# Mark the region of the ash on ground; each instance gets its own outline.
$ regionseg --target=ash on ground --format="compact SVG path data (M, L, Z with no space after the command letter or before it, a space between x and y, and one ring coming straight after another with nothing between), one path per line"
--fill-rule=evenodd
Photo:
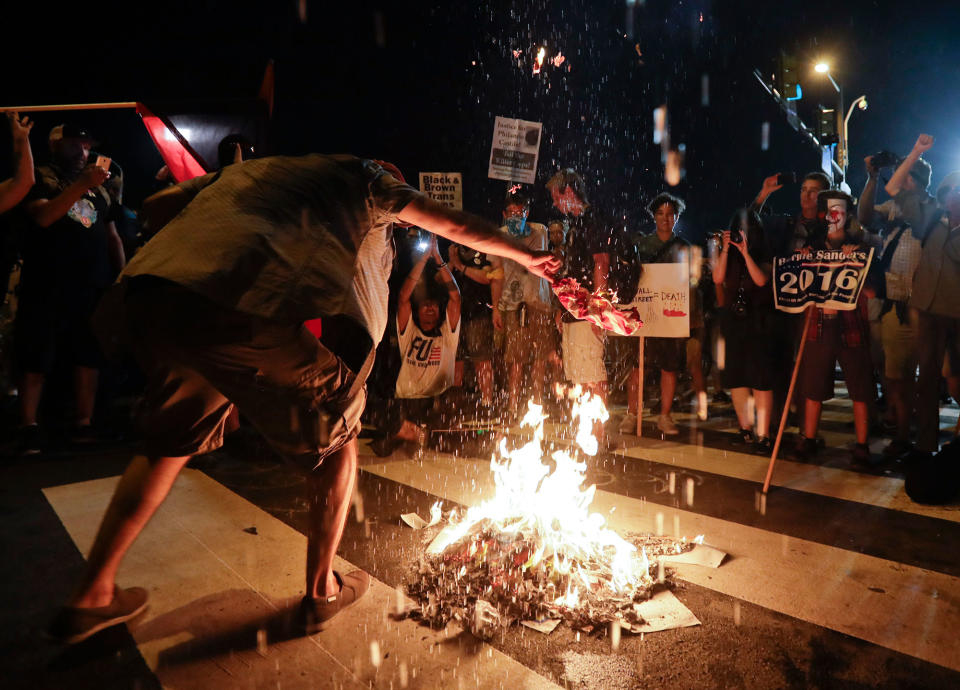
M551 553L526 535L497 529L487 519L437 555L425 553L413 570L406 591L418 606L403 615L441 629L453 620L482 637L492 636L497 630L522 621L563 620L576 630L588 633L606 631L614 620L626 633L645 622L636 607L662 589L676 587L672 570L659 564L659 557L691 550L694 544L649 534L630 534L628 539L648 563L646 576L632 589L616 591L610 561L582 560L560 553ZM438 533L437 529L425 530L425 545Z

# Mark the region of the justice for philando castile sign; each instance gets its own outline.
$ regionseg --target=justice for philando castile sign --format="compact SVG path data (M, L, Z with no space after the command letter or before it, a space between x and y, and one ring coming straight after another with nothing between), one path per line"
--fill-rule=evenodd
M812 304L843 311L855 309L875 251L871 248L866 250L855 250L845 255L842 250L816 250L805 252L797 252L789 256L775 257L773 270L775 303L777 309L791 313L801 313L807 305Z
M488 174L488 178L532 184L535 180L541 136L542 123L497 116L495 121Z

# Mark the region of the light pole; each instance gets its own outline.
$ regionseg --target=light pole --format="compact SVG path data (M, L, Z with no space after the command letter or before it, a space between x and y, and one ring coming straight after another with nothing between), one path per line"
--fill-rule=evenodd
M858 97L850 106L845 115L844 106L843 89L831 75L829 64L821 61L815 65L814 70L820 74L825 74L839 95L839 105L837 112L839 136L838 147L838 163L843 175L844 181L846 181L846 173L849 160L848 141L848 124L855 105L864 110L868 107L865 95Z

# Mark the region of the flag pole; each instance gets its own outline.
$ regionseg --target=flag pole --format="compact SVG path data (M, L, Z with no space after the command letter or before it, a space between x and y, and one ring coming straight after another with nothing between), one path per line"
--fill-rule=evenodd
M762 492L765 496L768 491L786 423L804 350L811 318L815 307L811 304L806 310L803 329L795 364L787 394L776 439L764 483Z
M21 106L0 106L0 112L14 111L23 113L32 112L46 112L67 111L90 110L113 109L135 109L137 106L137 102L109 102L105 103L73 104L45 105Z

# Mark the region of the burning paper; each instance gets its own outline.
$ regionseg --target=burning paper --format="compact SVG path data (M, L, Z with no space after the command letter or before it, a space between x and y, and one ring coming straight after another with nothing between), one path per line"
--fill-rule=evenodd
M420 517L417 513L411 513L401 514L401 520L413 529L418 530L430 527L440 522L442 515L441 502L437 501L431 508L431 519L429 522Z
M544 60L546 51L546 47L541 47L538 51L535 63L533 67L533 74L536 75L540 73Z
M553 285L554 292L566 310L577 319L586 320L595 325L620 335L631 336L642 327L643 323L636 308L620 309L614 303L616 298L615 294L589 291L581 286L576 279L568 277L556 281Z
M521 447L509 449L505 438L500 440L499 451L490 461L496 489L494 497L459 514L455 512L431 542L417 568L415 580L408 585L408 593L420 603L420 610L412 614L439 628L454 619L488 634L490 625L565 619L578 629L599 629L617 619L629 630L645 621L635 607L669 585L669 572L661 576L659 585L650 572L664 573L661 557L690 550L695 544L646 534L627 540L607 527L605 516L589 511L597 487L584 486L587 466L578 456L596 452L596 440L589 432L595 422L608 416L599 398L587 393L575 401L572 410L578 451L557 450L544 459L544 416L542 407L531 402L521 426L532 429L532 439Z

